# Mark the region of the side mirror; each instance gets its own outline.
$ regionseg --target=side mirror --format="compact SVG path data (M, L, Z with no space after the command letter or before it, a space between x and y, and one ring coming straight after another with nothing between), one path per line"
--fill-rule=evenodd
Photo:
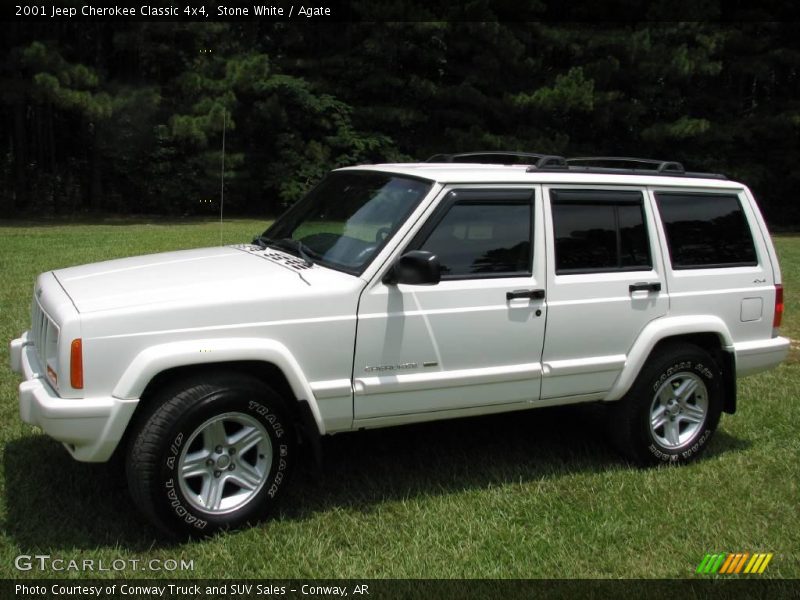
M414 250L406 253L400 257L394 265L386 274L383 279L384 284L435 285L440 282L441 276L440 263L435 254L427 251Z

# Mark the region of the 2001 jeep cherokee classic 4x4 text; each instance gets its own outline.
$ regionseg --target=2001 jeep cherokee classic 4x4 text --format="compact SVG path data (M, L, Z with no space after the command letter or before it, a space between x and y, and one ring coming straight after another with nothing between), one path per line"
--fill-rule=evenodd
M251 244L167 253L67 268L41 274L35 283L31 329L10 344L11 367L25 376L19 388L20 417L63 443L78 461L107 461L117 449L124 454L131 493L139 507L162 529L183 535L202 534L255 521L269 511L286 484L302 440L318 450L319 436L358 429L580 402L607 403L614 442L629 459L641 464L682 463L695 458L707 444L723 412L735 412L737 377L774 367L785 358L790 343L777 334L783 308L780 268L767 229L748 187L720 176L685 172L679 163L613 159L565 159L554 156L478 153L438 156L425 163L364 166L335 170Z

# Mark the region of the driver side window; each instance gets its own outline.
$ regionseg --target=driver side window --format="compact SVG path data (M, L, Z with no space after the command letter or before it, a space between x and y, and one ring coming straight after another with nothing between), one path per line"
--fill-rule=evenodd
M439 258L443 279L467 279L471 278L529 276L531 272L532 256L532 195L530 191L519 190L524 194L506 192L476 191L454 191L444 202L443 210L433 218L435 225L427 231L422 231L424 241L418 245L418 249L431 252Z

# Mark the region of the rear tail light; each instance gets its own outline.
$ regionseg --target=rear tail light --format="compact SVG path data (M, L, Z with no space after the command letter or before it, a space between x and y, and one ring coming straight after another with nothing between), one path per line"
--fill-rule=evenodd
M82 340L79 338L73 340L71 344L70 361L70 384L73 389L83 389L83 375L82 352Z
M784 301L783 286L780 284L775 284L775 301L773 325L773 329L778 329L781 325L784 309Z

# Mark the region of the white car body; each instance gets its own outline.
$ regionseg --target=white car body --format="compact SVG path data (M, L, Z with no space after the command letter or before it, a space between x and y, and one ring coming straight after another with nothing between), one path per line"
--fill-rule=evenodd
M673 336L712 334L733 360L737 377L776 367L787 356L789 341L773 332L773 313L781 277L777 257L759 210L747 186L730 180L618 174L531 172L523 167L421 163L354 167L430 180L432 189L359 277L317 265L299 268L297 257L283 251L247 245L192 250L129 258L57 270L40 275L35 285L31 330L10 343L11 367L24 376L18 393L22 419L62 442L78 461L105 461L112 455L149 384L161 373L178 367L246 361L264 362L280 370L296 399L307 401L319 434L561 404L618 400L627 392L657 342ZM435 286L388 285L381 280L452 189L529 190L533 195L533 260L530 276L444 280ZM641 192L653 266L640 271L556 275L550 189L635 190ZM757 266L673 270L654 193L671 190L732 193L739 198L753 237ZM83 388L71 386L72 340L81 339ZM545 289L545 299L506 300L506 292L521 289ZM629 291L630 284L661 284L656 293Z

